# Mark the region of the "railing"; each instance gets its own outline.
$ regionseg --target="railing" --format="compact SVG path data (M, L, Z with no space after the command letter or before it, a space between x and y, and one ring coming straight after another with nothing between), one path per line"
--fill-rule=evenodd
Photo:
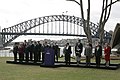
M13 53L11 52L9 51L11 50L0 50L0 57L13 57Z
M9 50L0 50L0 57L14 57L13 52L12 53L11 49L7 49ZM72 52L71 57L74 57L75 55L75 50L73 46L72 48ZM60 56L64 55L63 52L63 47L61 47L60 50Z

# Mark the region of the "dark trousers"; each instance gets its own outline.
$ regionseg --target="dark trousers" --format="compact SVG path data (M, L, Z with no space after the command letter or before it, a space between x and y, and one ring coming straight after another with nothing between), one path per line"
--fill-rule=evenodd
M99 67L100 65L101 60L100 56L96 56L96 66Z
M21 63L24 59L24 53L19 53L19 60Z
M55 53L55 58L57 61L58 63L58 53Z
M86 56L86 66L90 66L90 61L91 63L90 59L91 57L90 56Z
M17 61L17 52L12 53L14 54L14 61Z
M33 58L33 53L34 52L30 51L30 59L32 62Z
M38 53L36 52L34 52L34 62L36 63L38 60Z
M38 54L38 61L42 60L41 59L41 51L39 51Z
M42 63L44 63L44 60L45 54L46 53L42 52Z
M25 58L27 59L25 59L27 63L29 60L29 52L26 52L25 55L26 55Z
M67 53L65 55L65 62L67 66L69 64L70 66L70 55L71 54Z

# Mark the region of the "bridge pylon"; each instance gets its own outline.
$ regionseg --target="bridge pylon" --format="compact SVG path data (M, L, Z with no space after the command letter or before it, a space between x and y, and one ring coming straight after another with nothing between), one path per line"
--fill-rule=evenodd
M2 39L2 35L0 33L0 47L3 47Z

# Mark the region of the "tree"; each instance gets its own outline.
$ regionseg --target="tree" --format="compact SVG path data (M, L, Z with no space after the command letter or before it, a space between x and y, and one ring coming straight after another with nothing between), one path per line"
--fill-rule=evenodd
M100 17L99 23L98 27L99 25L98 30L98 36L100 40L101 45L102 44L104 35L104 29L105 25L109 18L111 12L111 8L113 4L119 1L120 1L120 0L114 0L116 1L110 0L103 0L102 9L102 11ZM91 30L89 25L90 17L90 2L91 4L90 0L87 1L88 3L87 15L87 19L85 20L84 16L83 5L83 0L80 0L80 2L78 2L75 0L66 0L69 1L73 1L77 3L80 7L81 12L81 16L83 20L83 28L85 33L87 37L89 42L92 43L92 39Z
M104 29L105 25L108 20L110 16L112 5L119 1L120 1L120 0L114 0L116 1L110 0L103 0L102 9L101 15L99 20L99 24L98 27L99 25L98 32L98 36L100 40L101 45L103 43L104 33Z
M87 18L86 20L84 16L83 5L83 0L80 0L80 2L78 2L75 0L66 0L69 1L73 1L77 3L80 7L81 12L81 16L83 20L83 28L87 38L90 43L92 43L92 38L91 31L89 26L90 18L90 0L88 0L88 5L87 14Z

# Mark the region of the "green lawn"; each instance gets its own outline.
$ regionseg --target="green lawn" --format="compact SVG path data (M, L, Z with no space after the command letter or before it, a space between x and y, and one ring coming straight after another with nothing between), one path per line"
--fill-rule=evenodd
M66 67L52 68L45 68L38 66L25 65L11 64L7 64L6 62L7 60L11 60L13 58L4 58L0 57L0 80L120 80L120 69L114 70L109 70L99 69L79 68L70 68ZM110 61L113 63L120 63L120 60L113 60L115 61Z

